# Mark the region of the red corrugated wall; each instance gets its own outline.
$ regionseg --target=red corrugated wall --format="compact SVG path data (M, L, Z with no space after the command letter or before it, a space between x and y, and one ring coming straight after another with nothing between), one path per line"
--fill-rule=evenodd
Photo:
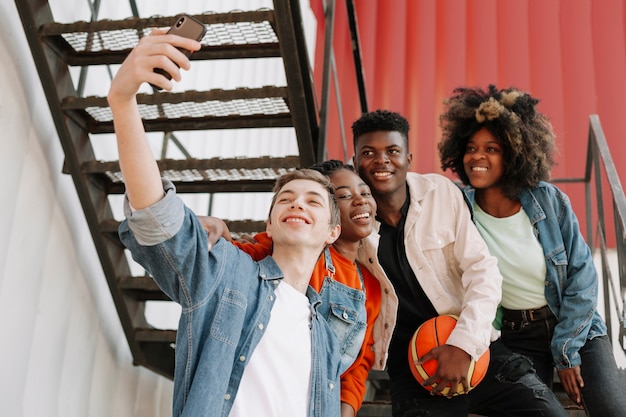
M501 88L514 86L528 91L540 99L539 109L550 117L556 131L559 149L558 164L553 171L553 178L583 177L590 114L598 114L622 182L626 183L626 30L626 0L355 0L361 45L369 109L385 108L401 112L410 122L410 150L413 154L412 170L420 172L440 172L436 147L439 138L438 119L444 98L460 85L487 87L491 82ZM349 124L361 114L354 77L345 2L336 0L335 57L340 73L340 85L349 156L353 156ZM343 148L340 138L336 107L331 106L328 136L328 155L343 160ZM316 84L321 87L324 27L321 10L321 0L310 0L319 22L315 68ZM570 195L576 211L584 224L584 187L564 184L562 188Z

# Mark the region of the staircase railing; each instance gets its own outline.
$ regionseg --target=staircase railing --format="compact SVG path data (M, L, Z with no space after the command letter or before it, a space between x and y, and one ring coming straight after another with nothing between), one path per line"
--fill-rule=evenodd
M588 244L594 254L598 249L601 267L599 273L602 285L604 305L604 315L610 339L614 344L616 340L613 336L613 319L616 315L619 322L619 330L618 339L621 349L626 353L626 226L626 198L601 125L598 115L592 114L589 118L588 143L584 178L568 178L552 179L553 183L583 183L585 187L585 204L586 238ZM617 279L614 275L611 266L612 259L609 250L611 237L615 237L615 247L617 259ZM606 200L610 198L610 207L605 207ZM607 219L612 219L613 230L610 229L611 225ZM596 221L594 226L594 217Z
M322 79L320 115L319 146L317 152L317 158L321 161L327 159L327 133L329 101L331 96L331 84L333 88L338 115L339 133L341 137L343 156L343 160L347 161L350 157L345 132L345 125L343 117L342 100L333 44L335 38L334 33L336 4L335 0L322 0L325 20L325 30L323 50ZM348 21L350 40L353 56L355 76L359 98L361 112L364 113L368 111L367 97L365 85L365 79L361 56L360 41L354 4L354 0L346 0L346 13Z
M612 308L616 312L619 323L619 342L622 349L626 353L625 322L626 266L626 198L601 125L598 115L590 115L587 156L585 175L587 239L591 248L599 248L601 263L601 278L603 285L605 318L610 338L614 342L612 324ZM617 266L618 276L616 281L610 266L607 244L607 219L612 215L617 256ZM595 212L597 216L596 233L596 244L594 244L592 217L594 213L592 205L593 200L596 204ZM605 207L605 192L610 200L610 207ZM595 189L595 198L591 197Z

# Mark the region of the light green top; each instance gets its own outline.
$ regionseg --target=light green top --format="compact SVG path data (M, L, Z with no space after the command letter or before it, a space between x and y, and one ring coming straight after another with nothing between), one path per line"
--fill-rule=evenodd
M474 211L477 227L492 254L498 259L498 266L503 278L501 305L507 309L520 310L541 307L547 304L545 296L546 266L543 251L539 241L534 234L532 225L526 213L522 209L517 213L511 216L503 218L496 218L484 212L475 202Z

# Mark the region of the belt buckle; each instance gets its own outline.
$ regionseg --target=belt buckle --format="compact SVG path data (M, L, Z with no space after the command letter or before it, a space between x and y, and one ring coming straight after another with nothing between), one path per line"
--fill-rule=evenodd
M529 309L528 311L528 315L529 321L535 321L534 315L535 309Z

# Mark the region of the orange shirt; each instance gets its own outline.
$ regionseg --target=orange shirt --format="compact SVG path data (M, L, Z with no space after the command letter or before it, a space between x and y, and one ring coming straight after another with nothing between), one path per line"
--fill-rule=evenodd
M365 286L366 298L367 327L363 344L355 361L341 376L341 401L348 404L358 411L361 406L366 390L366 380L374 362L375 356L373 349L374 339L373 334L374 324L380 311L381 303L381 288L378 280L361 264L361 270ZM335 268L335 280L352 288L361 289L361 282L356 268L356 264L343 256L331 246L330 251L333 264ZM256 244L235 242L235 245L247 253L255 260L259 260L271 254L272 242L265 232L255 235ZM324 279L327 274L324 257L320 256L312 274L310 282L311 287L320 292Z

